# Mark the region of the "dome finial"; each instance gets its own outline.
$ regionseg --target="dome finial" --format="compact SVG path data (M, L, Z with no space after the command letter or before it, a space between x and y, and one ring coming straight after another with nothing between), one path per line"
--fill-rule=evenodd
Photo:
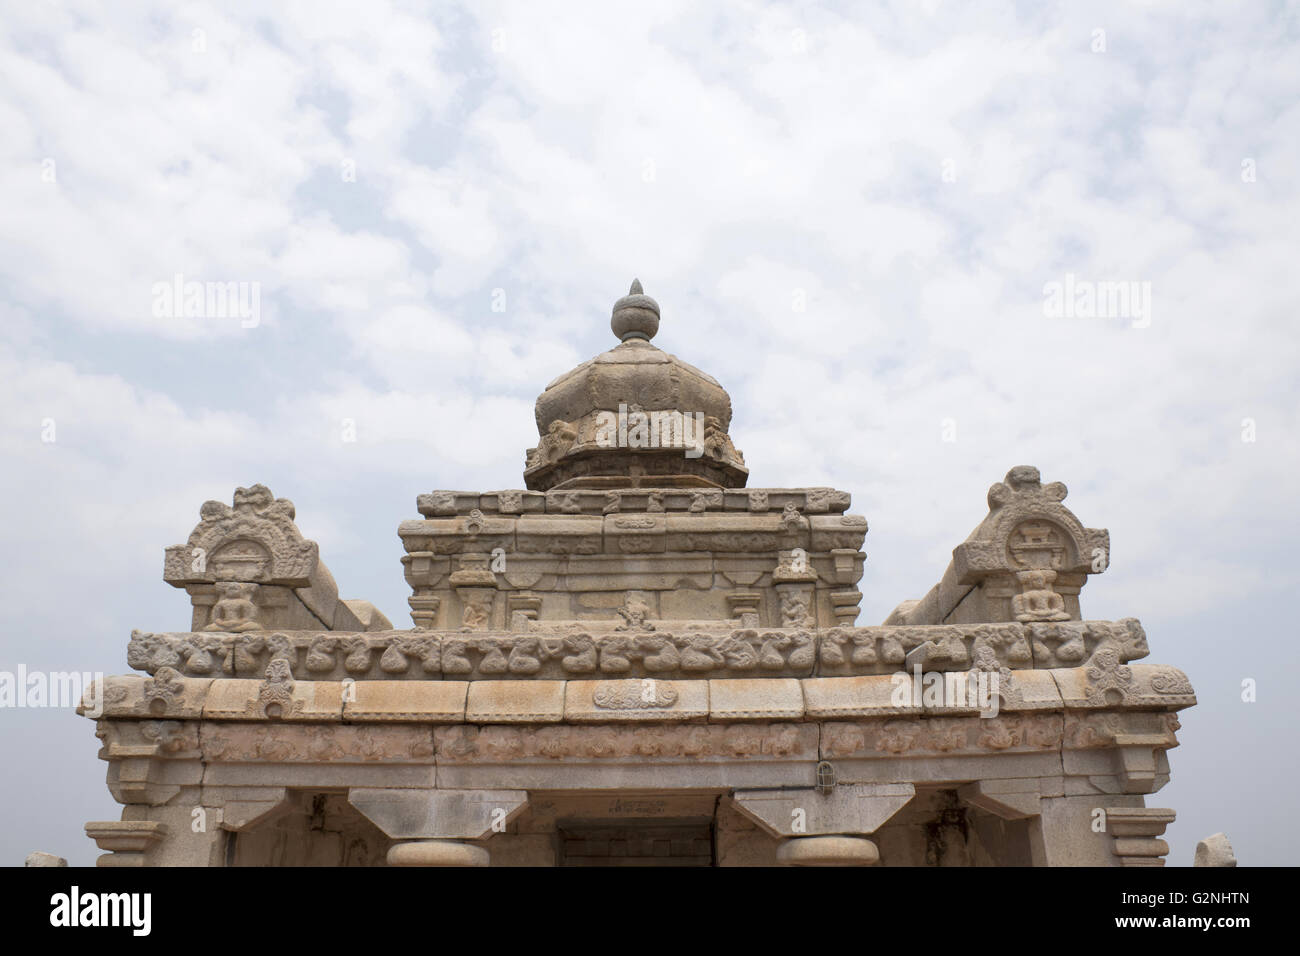
M644 294L642 285L638 279L634 278L627 296L619 299L614 305L611 320L611 328L621 341L626 342L632 339L651 340L657 332L660 318L660 310L656 300Z

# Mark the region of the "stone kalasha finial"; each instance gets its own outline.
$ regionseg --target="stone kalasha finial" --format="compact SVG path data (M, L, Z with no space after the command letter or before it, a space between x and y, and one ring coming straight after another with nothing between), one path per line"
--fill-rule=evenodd
M617 337L625 342L631 339L640 339L648 341L654 337L659 327L660 311L658 303L652 298L644 294L642 286L638 279L633 279L628 295L618 300L613 307L611 322L611 327Z

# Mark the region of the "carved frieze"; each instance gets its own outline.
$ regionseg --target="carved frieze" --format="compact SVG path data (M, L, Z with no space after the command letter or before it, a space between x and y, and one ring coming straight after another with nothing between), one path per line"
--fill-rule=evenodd
M221 762L271 761L276 762L431 762L434 753L433 736L430 728L403 724L394 724L377 727L343 725L261 724L221 724L205 728L200 742L204 761Z
M1083 667L1105 643L1113 651L1093 663L1109 675L1108 661L1126 665L1149 654L1142 627L1134 618L1113 622L1049 622L958 625L809 628L712 627L702 624L683 627L649 618L642 597L630 594L621 617L615 622L578 622L548 627L527 617L537 600L524 596L510 607L524 617L505 632L483 627L469 631L281 632L132 634L127 663L152 675L167 667L184 677L262 677L272 657L284 657L296 678L320 680L361 679L561 679L595 675L626 677L781 677L891 674L918 662L924 670L967 671L977 662L1013 670ZM1174 705L1191 698L1180 671L1158 670L1138 685L1141 694ZM752 618L758 611L753 591L732 594L733 613ZM1098 676L1100 683L1116 683L1122 676Z
M459 726L436 728L437 760L450 763L491 763L520 760L680 758L817 759L817 725L786 723L729 725L661 725L641 727L575 726L549 726L533 728Z

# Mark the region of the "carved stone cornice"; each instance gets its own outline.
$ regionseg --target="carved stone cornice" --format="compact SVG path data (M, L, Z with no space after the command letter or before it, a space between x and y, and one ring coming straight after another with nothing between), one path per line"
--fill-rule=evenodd
M643 621L635 627L615 621L536 622L527 616L539 600L529 594L514 606L522 612L505 631L478 624L472 629L351 632L333 631L290 631L266 633L179 632L156 634L133 631L127 663L156 677L166 668L185 678L236 677L260 678L273 658L287 659L294 679L431 680L572 679L594 677L762 678L889 675L918 663L925 671L967 671L982 659L1013 670L1095 668L1092 706L1102 706L1108 689L1123 691L1135 672L1143 677L1134 687L1152 699L1185 707L1194 701L1184 676L1174 670L1115 669L1150 653L1142 627L1135 619L1028 624L886 625L863 627L738 627L728 622ZM751 592L733 592L735 613L752 615L755 599Z

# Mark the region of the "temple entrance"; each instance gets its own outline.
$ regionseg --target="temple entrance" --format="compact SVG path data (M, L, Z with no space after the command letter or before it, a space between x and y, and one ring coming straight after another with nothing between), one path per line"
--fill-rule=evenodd
M712 819L650 820L615 819L602 821L577 821L560 823L557 828L559 866L713 866L715 862Z

